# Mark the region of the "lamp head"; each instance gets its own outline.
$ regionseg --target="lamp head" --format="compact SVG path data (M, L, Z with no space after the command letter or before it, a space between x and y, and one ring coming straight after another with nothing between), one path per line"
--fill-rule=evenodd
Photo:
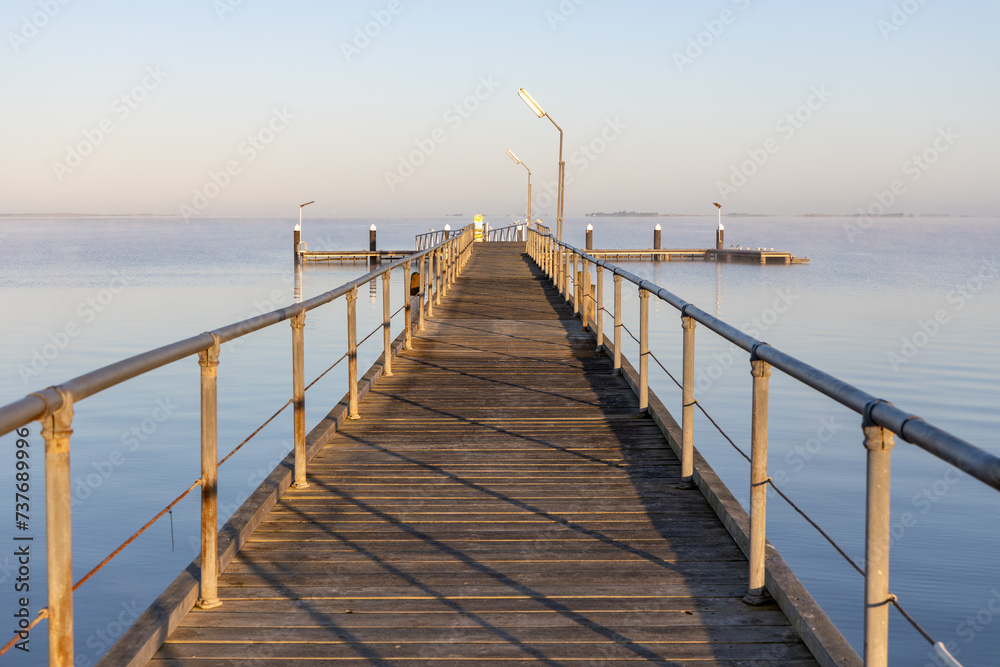
M315 200L308 202L300 205L300 209L310 204L315 203Z
M719 209L721 209L721 204L717 203L712 203Z
M520 89L518 94L539 118L545 116L545 112L535 100L530 95L524 88Z
M507 149L506 154L517 164L521 164L521 162L516 156L510 149Z

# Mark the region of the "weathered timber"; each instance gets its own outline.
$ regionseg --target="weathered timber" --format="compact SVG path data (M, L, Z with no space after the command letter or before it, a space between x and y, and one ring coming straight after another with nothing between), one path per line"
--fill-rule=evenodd
M677 489L681 467L653 415L641 415L627 375L613 375L611 360L580 327L570 308L522 253L523 244L477 244L473 258L408 350L393 361L393 377L379 377L360 404L360 420L343 422L310 462L307 489L287 488L219 577L220 608L190 611L154 657L152 665L311 664L480 664L543 663L603 664L620 661L668 664L689 661L715 665L813 665L817 663L776 604L744 605L748 561L699 491Z

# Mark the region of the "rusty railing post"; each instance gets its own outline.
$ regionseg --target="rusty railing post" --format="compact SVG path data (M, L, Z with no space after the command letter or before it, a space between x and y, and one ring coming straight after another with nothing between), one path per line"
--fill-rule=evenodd
M292 486L298 489L308 488L306 477L305 426L305 397L304 344L305 310L302 310L290 319L292 331L293 377L293 430L294 468L294 478Z
M408 350L412 349L412 322L411 305L412 301L411 288L411 261L407 259L404 263L404 279L403 283L405 327L404 342L403 350Z
M382 292L383 308L383 333L384 353L383 376L389 377L393 375L391 367L391 361L392 357L391 350L392 341L391 332L391 320L390 277L391 271L386 271L382 276L383 288Z
M596 294L595 319L596 325L597 351L603 351L603 307L604 302L603 295L604 290L603 281L603 268L599 263L596 267L596 285L597 283Z
M865 560L865 577L864 662L867 667L884 667L888 661L888 617L891 598L889 590L890 506L890 473L891 451L894 446L894 438L892 432L873 423L870 419L871 408L877 403L866 405L863 427L865 438L864 445L867 451Z
M45 443L45 493L49 651L49 665L55 667L74 667L73 627L72 523L71 517L70 438L72 434L73 404L71 394L57 389L63 400L63 407L41 419L41 434Z
M436 286L435 293L435 305L440 305L444 290L444 279L443 256L443 247L439 247L435 252L435 263L434 261Z
M649 350L649 303L650 291L640 288L639 292L640 300L640 348L639 371L640 375L639 398L639 408L640 414L648 413L648 372Z
M590 307L589 261L581 257L580 276L582 284L580 288L576 292L581 295L580 298L579 310L581 315L582 327L585 332L588 328L589 322L588 312Z
M614 285L614 327L613 331L614 359L614 363L613 374L621 374L621 368L622 352L621 348L622 340L622 276L616 273L613 275Z
M221 606L217 591L218 561L217 470L218 465L217 442L217 373L220 347L217 336L213 335L215 341L212 347L198 353L201 370L201 558L200 589L197 606L202 609L211 609Z
M768 600L765 584L766 504L768 478L767 473L768 415L770 364L757 358L755 352L751 355L753 384L752 397L751 469L750 507L749 564L749 582L748 591L743 601L752 605L760 605Z
M435 290L434 263L435 259L435 251L430 251L427 255L427 266L426 281L425 285L427 293L427 310L426 315L428 319L433 316L433 307L435 298L434 294Z
M348 360L349 404L348 419L359 419L358 404L357 334L356 302L358 297L356 285L346 296L348 315L347 319L348 331Z
M693 437L695 400L694 396L695 374L695 330L696 322L690 317L682 316L681 320L683 331L682 394L682 431L681 454L681 476L678 487L684 489L696 488L693 478Z

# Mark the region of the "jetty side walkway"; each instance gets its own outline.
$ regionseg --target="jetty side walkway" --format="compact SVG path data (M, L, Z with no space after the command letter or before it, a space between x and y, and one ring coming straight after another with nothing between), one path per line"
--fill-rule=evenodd
M651 417L639 414L636 396L552 286L524 253L524 243L479 243L461 275L414 340L414 347L392 361L393 376L381 377L360 404L361 420L346 422L309 464L308 489L289 488L218 580L221 608L191 611L156 654L150 665L370 664L374 665L605 664L622 662L715 665L816 665L813 658L776 604L745 605L748 562L700 492L676 489L681 465Z

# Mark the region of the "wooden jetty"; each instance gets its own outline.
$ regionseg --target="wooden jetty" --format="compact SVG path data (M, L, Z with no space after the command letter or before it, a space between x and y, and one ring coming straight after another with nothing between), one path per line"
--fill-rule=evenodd
M650 663L654 664L769 665L856 664L858 658L771 548L767 574L782 592L779 604L745 605L748 566L744 553L747 516L704 461L697 457L699 491L678 489L679 464L673 450L680 431L654 395L647 414L639 414L631 365L616 376L610 359L524 252L524 243L482 243L407 351L393 359L391 377L369 372L358 420L346 421L343 403L309 437L308 489L286 489L237 553L222 544L218 609L191 610L191 594L171 608L169 591L151 608L177 628L138 647L132 630L101 664L143 664L155 649L150 665L318 664L443 665Z
M762 249L589 249L586 253L600 259L618 261L706 261L763 264L775 263L780 264L800 264L809 262L809 258L797 257L788 252Z
M297 253L300 260L305 263L312 262L368 262L373 259L378 263L394 261L405 257L414 251L392 250L358 251L312 251L304 250Z

